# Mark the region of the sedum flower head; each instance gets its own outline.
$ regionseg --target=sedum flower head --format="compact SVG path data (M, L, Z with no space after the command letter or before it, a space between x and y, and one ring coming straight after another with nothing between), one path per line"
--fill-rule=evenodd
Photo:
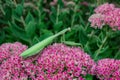
M120 60L110 59L101 59L103 60L99 60L97 63L95 70L95 72L97 76L100 80L119 80L120 78Z
M0 67L0 80L23 80L27 79L28 76L27 75L22 67L22 63L20 62L22 62L22 58L18 56L20 55L18 54L20 54L25 50L27 49L27 46L20 44L22 43L16 42L14 43L6 43L1 45L0 48L0 64L1 62Z
M91 26L95 28L100 28L100 29L105 25L109 25L109 27L110 27L114 30L120 30L120 22L119 24L120 20L120 8L115 7L115 5L113 4L105 3L105 4L98 6L95 10L95 14L91 15L89 19L89 22L91 22Z
M50 46L49 46L42 51L41 56L40 54L37 58L36 56L35 64L34 62L35 67L32 65L32 70L25 70L28 72L30 71L30 74L34 73L36 76L36 78L40 78L38 79L43 80L47 78L47 79L52 80L59 80L57 79L64 80L72 80L76 78L80 80L84 80L83 76L84 77L87 74L93 74L91 70L92 70L92 65L94 65L95 64L93 60L91 59L89 55L84 52L84 51L79 48L73 47L69 47L63 44L54 44ZM34 75L30 76L33 78L34 78ZM26 65L29 66L32 64L28 64L30 65Z
M23 51L27 49L27 46L20 44L22 43L16 42L14 43L6 43L1 45L0 48L0 63L2 63L2 62L7 60L8 59L12 56L21 54Z
M23 51L27 49L27 46L20 44L22 43L15 42L17 43L7 43L0 46L0 49L3 50L0 54L1 55L0 62L0 80L28 80L26 79L35 80L77 80L85 80L84 77L88 74L94 74L94 70L92 67L92 65L95 65L95 63L88 54L85 53L82 49L75 47L70 47L63 44L56 44L58 43L49 46L42 51L39 55L33 56L26 59L24 59L21 57L19 57L19 54L23 52Z
M91 22L91 26L94 26L94 28L98 28L101 29L105 24L104 20L105 16L101 14L97 13L99 14L93 14L91 17L90 15L89 22Z
M105 3L99 6L94 10L96 12L94 13L106 14L110 11L114 10L115 9L115 5L113 4Z

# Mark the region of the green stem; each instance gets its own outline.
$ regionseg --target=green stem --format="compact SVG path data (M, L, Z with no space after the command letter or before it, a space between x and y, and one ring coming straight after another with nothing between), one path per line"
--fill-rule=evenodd
M85 47L83 48L85 48L89 45L89 41L94 34L94 29L90 34L89 39L85 45Z
M56 21L54 25L58 23L59 20L58 16L59 18L59 11L60 5L58 3L57 9L56 20ZM57 32L58 31L55 31L55 35Z
M98 56L99 55L101 50L106 42L108 38L108 36L106 36L102 42L102 43L99 48L95 53L95 55L94 59L96 60Z
M20 20L23 24L24 27L26 27L26 23L25 22L23 16L20 17L21 20ZM17 8L17 4L16 0L14 0L14 4Z
M41 8L41 4L42 0L39 0L37 6L37 10L39 14L38 15L39 19L39 23L41 23L41 11L38 9Z
M74 17L75 19L75 14L73 14L71 24L71 28L73 25L75 20Z
M21 22L22 22L24 27L26 27L26 24L24 20L23 16L21 16Z
M57 14L56 19L56 23L58 23L59 11L60 5L58 5L57 8Z
M0 4L1 13L2 11L3 15L5 15L5 11L4 11L2 6Z
M74 24L76 11L77 10L77 6L75 6L74 9L74 13L72 17L71 26L71 28Z
M118 50L118 51L114 57L116 59L120 53L120 50Z

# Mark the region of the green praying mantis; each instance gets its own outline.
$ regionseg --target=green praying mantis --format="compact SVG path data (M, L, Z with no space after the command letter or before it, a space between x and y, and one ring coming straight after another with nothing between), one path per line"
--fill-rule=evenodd
M47 38L40 42L39 42L33 46L29 48L26 50L21 54L19 55L25 58L30 56L35 55L41 51L41 50L45 48L45 46L46 46L53 42L54 39L60 35L64 34L66 32L72 30L69 28L67 28L63 30L54 35Z

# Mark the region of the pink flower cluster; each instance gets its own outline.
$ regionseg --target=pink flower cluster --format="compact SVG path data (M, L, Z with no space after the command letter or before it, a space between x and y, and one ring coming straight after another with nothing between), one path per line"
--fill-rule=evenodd
M13 44L11 43L6 43L0 46L0 80L24 80L28 77L27 76L24 71L22 67L21 60L22 62L22 58L18 56L20 55L18 54L20 54L25 50L27 49L27 46L20 44L22 43L17 42Z
M31 76L31 78L36 79L43 80L47 79L52 80L72 80L76 78L76 79L80 80L84 80L84 78L82 78L88 74L93 74L92 67L95 63L90 57L89 55L84 52L84 51L79 48L73 47L69 47L63 44L54 44L50 46L49 46L43 50L41 55L37 56L35 62L36 67L33 66L31 69L33 70L26 70L27 72L31 71L30 74L34 74L35 72L36 76ZM28 67L32 64L30 64L25 67Z
M95 62L91 59L89 55L84 52L84 51L79 48L73 47L69 47L63 44L54 44L50 46L49 46L43 50L40 54L41 55L37 55L31 58L25 59L21 59L23 58L19 57L19 54L23 52L27 47L19 43L9 43L1 45L1 51L2 49L3 47L5 51L6 49L10 50L9 51L3 53L1 52L0 55L2 55L5 53L5 55L8 56L1 59L0 72L0 80L25 80L29 79L36 80L71 80L75 79L80 80L84 80L84 78L86 75L87 74L93 74L92 67L92 65L95 65ZM11 47L8 48L8 46L13 46Z
M100 60L96 63L92 60L90 56L83 51L82 49L75 47L69 47L63 44L59 44L55 43L56 44L51 45L46 48L38 55L30 57L26 59L24 59L21 57L19 57L19 53L20 54L25 50L27 49L27 46L20 44L22 43L17 42L15 43L6 43L0 46L0 80L40 80L74 80L72 79L79 80L85 80L84 76L85 77L88 74L95 75L101 80L120 80L120 60L108 59L104 59Z
M27 49L27 46L20 44L22 43L17 42L13 44L11 43L6 43L1 45L0 48L0 63L4 62L5 61L11 57L12 56L22 54L20 53Z
M100 28L101 29L104 25L108 25L114 30L120 30L120 8L115 7L115 5L113 4L105 3L105 4L98 6L95 10L95 15L94 13L91 17L90 15L89 21L91 22L91 26L96 28Z
M98 61L95 68L95 73L97 77L101 80L120 80L120 60L108 59L110 58L106 59L103 59Z

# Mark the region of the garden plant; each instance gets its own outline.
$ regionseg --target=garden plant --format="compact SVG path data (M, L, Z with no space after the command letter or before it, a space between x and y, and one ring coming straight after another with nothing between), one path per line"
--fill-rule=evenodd
M0 27L1 25L0 32L0 80L120 80L120 11L119 0L111 1L113 0L85 0L87 1L81 0L0 0Z

